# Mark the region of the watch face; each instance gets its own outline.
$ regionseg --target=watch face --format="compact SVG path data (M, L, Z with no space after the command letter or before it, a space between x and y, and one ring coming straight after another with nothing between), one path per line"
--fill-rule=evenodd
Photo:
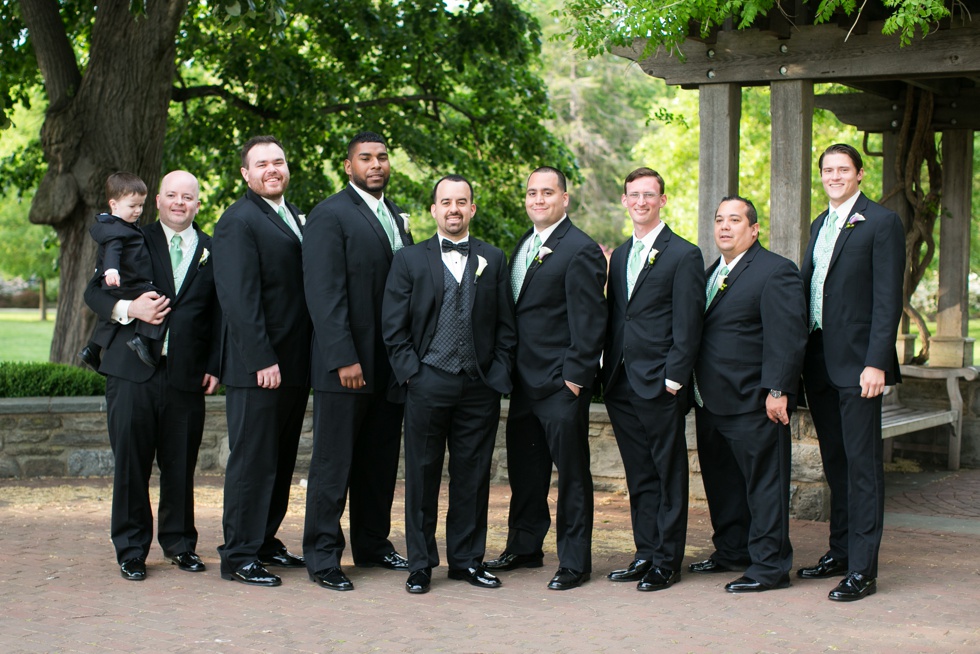
M778 399L782 396L782 392L777 390L770 390L770 395L774 398Z

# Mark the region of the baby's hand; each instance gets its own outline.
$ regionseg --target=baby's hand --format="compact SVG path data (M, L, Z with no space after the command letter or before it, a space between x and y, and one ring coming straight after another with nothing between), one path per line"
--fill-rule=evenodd
M110 286L114 286L118 287L120 284L120 277L118 273L114 272L107 272L105 275L105 280L106 284Z

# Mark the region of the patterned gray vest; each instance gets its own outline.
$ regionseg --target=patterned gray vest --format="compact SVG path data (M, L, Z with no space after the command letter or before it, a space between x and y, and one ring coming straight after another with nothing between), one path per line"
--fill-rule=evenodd
M470 300L474 285L467 282L469 271L469 260L466 267L464 265L463 283L458 283L447 267L443 264L444 280L444 297L433 338L421 362L452 374L463 371L472 379L479 377L472 334Z

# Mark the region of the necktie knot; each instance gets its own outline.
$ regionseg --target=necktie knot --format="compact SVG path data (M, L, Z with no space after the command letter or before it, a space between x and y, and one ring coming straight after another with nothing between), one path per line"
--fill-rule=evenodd
M169 253L173 271L176 272L183 259L183 254L181 246L182 242L182 238L180 234L174 234L170 242L170 248Z
M446 239L442 239L441 250L445 253L450 252L455 250L463 256L467 256L469 251L469 241L464 241L456 243Z

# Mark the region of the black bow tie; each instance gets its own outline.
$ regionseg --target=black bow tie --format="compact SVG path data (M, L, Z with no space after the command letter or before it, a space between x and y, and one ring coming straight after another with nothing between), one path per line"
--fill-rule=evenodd
M454 250L459 252L463 256L468 256L469 248L469 242L466 241L455 243L447 239L442 239L442 252L446 253Z

